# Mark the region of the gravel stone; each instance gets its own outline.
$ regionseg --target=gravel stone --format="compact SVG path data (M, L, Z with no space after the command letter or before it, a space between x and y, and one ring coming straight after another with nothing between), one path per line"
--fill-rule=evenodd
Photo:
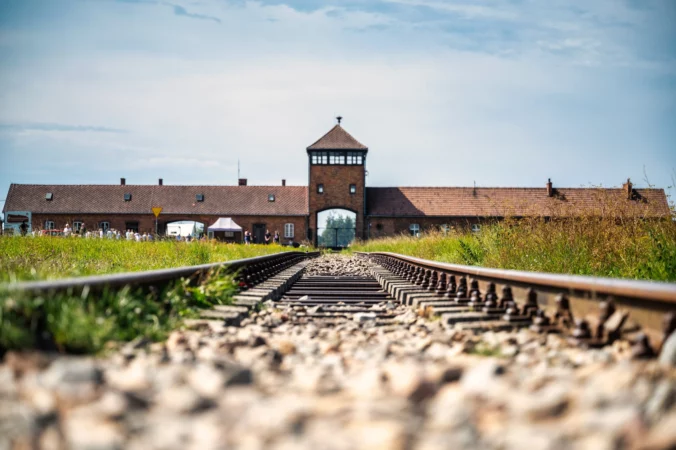
M166 342L151 344L140 338L98 358L57 356L38 353L8 353L0 365L0 448L192 449L215 448L252 449L411 449L464 448L473 449L673 448L676 441L674 335L665 344L659 360L630 361L631 346L621 339L608 347L590 351L573 346L563 335L539 335L529 330L477 332L447 327L428 315L418 316L413 308L390 300L374 304L290 305L268 300L260 311L255 308L237 325L194 324L170 334ZM378 272L363 257L328 253L306 265L304 277L370 276ZM610 318L610 326L624 327L621 314ZM481 356L482 348L499 357Z

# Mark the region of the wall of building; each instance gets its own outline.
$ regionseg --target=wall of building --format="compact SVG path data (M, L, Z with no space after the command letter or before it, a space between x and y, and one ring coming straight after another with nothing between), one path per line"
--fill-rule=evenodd
M63 229L67 223L72 226L74 221L83 222L90 231L98 230L100 222L109 222L111 229L126 230L130 222L138 222L139 232L155 232L155 218L152 214L146 215L118 215L96 214L32 214L32 225L35 230L45 229L45 222L49 220L54 221L56 229ZM263 224L274 235L275 230L279 232L283 242L291 239L296 242L306 239L305 231L308 219L304 216L229 216L245 230L252 231L254 224ZM180 215L160 214L158 221L160 229L165 228L161 225L175 221L197 221L205 224L205 228L216 221L221 216L207 215ZM294 223L294 238L284 238L284 225L288 223Z
M309 225L312 230L313 241L317 233L316 213L329 208L345 208L356 212L356 234L357 238L363 238L364 222L364 176L365 166L361 165L310 165L309 198ZM317 194L317 184L324 184L324 194ZM351 195L349 189L351 183L356 185L356 193Z
M433 230L437 232L441 230L442 225L447 225L452 228L460 230L470 230L473 224L478 224L485 223L488 219L476 217L456 217L452 218L446 217L366 217L367 227L370 223L370 228L367 238L374 238L398 235L401 234L410 234L410 224L418 224L421 232Z

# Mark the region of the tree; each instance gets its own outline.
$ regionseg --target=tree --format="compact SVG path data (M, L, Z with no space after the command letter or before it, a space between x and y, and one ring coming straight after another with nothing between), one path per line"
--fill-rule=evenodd
M318 237L318 242L319 246L330 247L346 247L355 237L355 218L349 215L345 215L331 211L327 217L325 226L320 233Z

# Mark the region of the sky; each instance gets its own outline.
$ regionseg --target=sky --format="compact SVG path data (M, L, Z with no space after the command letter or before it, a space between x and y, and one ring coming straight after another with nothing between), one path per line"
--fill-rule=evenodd
M369 148L367 186L544 186L548 178L558 187L620 186L629 176L636 187L655 185L676 196L673 186L676 175L676 1L672 0L211 0L1 0L0 5L0 208L11 183L116 184L124 176L129 184L184 184L235 185L239 173L254 185L307 185L307 147L329 130L341 114L344 128Z

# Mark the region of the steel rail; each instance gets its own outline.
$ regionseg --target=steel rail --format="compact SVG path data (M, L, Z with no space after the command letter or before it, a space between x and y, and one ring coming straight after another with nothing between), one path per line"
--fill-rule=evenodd
M508 286L513 290L515 298L519 297L525 300L531 289L536 292L538 304L546 311L554 313L557 307L557 297L563 295L567 297L575 317L582 318L599 317L603 301L610 301L626 313L631 320L640 325L653 342L659 345L673 331L676 314L676 283L636 280L616 279L588 276L541 273L513 270L487 268L438 262L387 252L356 252L365 256L390 258L397 261L426 270L441 272L475 279L484 290L490 282L498 286Z
M295 256L310 257L316 255L315 253L292 251L230 261L174 268L91 276L77 277L54 280L7 283L0 285L0 292L16 293L23 292L34 294L62 292L80 292L84 289L97 290L107 288L140 287L164 284L182 278L191 278L203 275L213 269L224 268L233 271L247 267L267 263L281 262L291 259Z
M616 279L601 277L531 272L505 269L495 269L438 262L389 252L356 252L360 254L388 256L427 268L499 281L501 283L509 282L550 289L558 289L571 292L587 292L591 295L602 296L632 297L667 303L672 303L676 308L676 283L638 280Z

